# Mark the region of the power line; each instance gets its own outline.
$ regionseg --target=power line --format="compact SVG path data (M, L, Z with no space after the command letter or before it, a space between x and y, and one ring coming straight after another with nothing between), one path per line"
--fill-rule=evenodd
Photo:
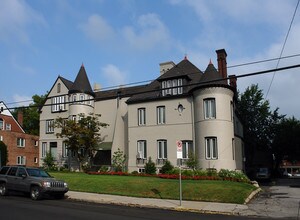
M211 80L204 81L199 83L194 83L192 84L173 87L172 88L198 86L206 85L210 83L215 83L220 81L229 80L233 78L241 78L253 76L260 75L276 71L277 72L281 71L300 67L300 64L289 66L278 68L261 71L250 73L243 74L235 76L230 76L226 78ZM19 107L6 108L10 110L15 109L20 109L34 107L41 108L39 107L56 105L67 104L76 103L88 101L97 101L97 98L90 98L92 99L79 100L75 101L71 101L53 104L44 104L43 106L35 105ZM161 91L167 88L160 88L158 89L148 90L132 93L130 95L135 95ZM120 98L128 96L128 95L124 95L120 94L119 96ZM110 96L112 97L105 97L109 99L115 97L115 95ZM52 97L47 97L47 99L50 99L54 97ZM5 110L7 109L1 109L3 110L1 111ZM68 94L63 94L66 95ZM53 96L56 97L58 96Z
M291 21L289 27L287 34L285 38L285 40L281 50L279 58L277 63L276 68L277 69L279 65L279 63L281 59L280 59L283 53L288 37L293 23L298 7L300 0L298 0L293 16ZM276 70L273 74L269 87L266 94L265 99L266 99L268 95L270 90L275 77L276 72Z

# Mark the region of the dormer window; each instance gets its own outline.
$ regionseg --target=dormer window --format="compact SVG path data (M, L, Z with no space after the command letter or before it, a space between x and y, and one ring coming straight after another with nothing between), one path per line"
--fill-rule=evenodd
M176 95L181 94L183 93L182 80L180 77L179 79L167 80L162 82L162 96L171 95Z

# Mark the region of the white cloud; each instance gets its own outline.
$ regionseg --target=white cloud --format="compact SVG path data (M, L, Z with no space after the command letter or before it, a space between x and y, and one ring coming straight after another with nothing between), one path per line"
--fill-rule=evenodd
M28 105L33 103L32 101L32 97L27 96L23 95L15 94L14 96L13 94L13 99L17 106L28 106Z
M112 85L122 85L126 84L126 77L127 73L125 71L121 71L118 67L112 64L109 64L102 68L102 72L107 81L107 84L111 86Z
M95 14L89 17L86 23L81 23L79 26L79 27L86 35L88 37L93 40L97 42L102 42L106 40L110 40L114 35L114 29L108 24L104 18L99 15Z
M148 14L142 15L138 18L137 23L137 27L128 26L123 28L123 34L125 38L130 44L132 46L135 48L143 50L150 49L159 45L160 46L165 46L169 45L170 41L170 38L169 33L167 28L160 19L158 15L156 14L150 13Z
M25 1L19 0L1 0L0 15L0 40L9 40L11 39L15 40L15 38L24 43L28 43L29 39L27 28L28 24L34 23L39 24L45 25L46 23L43 17L36 11L29 6Z

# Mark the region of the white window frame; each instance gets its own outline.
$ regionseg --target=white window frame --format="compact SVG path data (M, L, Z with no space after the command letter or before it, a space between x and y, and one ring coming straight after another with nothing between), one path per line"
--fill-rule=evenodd
M47 142L42 142L42 153L41 151L42 155L41 155L43 159L46 155L47 153Z
M138 108L138 125L141 126L146 125L146 109L144 108Z
M66 110L65 97L66 96L55 96L57 97L52 97L51 102L51 108L52 112L57 112Z
M64 158L68 157L69 153L69 150L67 145L64 141L63 143L62 150L62 157Z
M206 159L210 160L214 160L218 159L218 152L217 137L206 137L205 140L206 157Z
M4 120L2 119L0 119L0 130L4 130Z
M36 157L34 157L34 163L37 164L38 162L38 158Z
M17 140L17 147L19 147L24 148L25 146L25 139L23 138L18 137Z
M207 119L215 119L216 117L216 103L215 98L206 98L208 99L204 99L204 118Z
M79 100L80 98L80 103L82 103L83 104L85 99L85 95L84 94L80 94Z
M140 159L146 159L147 157L147 144L146 140L138 140L137 143L137 158Z
M158 140L157 143L157 153L158 159L167 159L167 140Z
M17 162L16 160L17 164L18 165L26 165L26 156L17 156Z
M192 153L193 154L194 152L193 143L192 141L184 140L182 142L182 158L184 159L188 159L190 154Z
M166 113L165 106L158 106L157 109L157 124L165 124L166 122Z
M183 92L183 88L182 86L183 82L182 78L179 78L177 79L162 81L162 96L171 95L175 95L182 94Z
M52 119L50 120L46 120L46 134L50 133L54 133L54 120Z
M5 125L5 129L9 131L11 130L11 124L7 123Z

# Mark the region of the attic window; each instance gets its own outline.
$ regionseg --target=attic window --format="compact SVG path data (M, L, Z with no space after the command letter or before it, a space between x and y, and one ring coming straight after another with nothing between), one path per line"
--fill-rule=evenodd
M57 93L60 93L61 91L61 84L59 82L57 85Z
M162 96L172 95L176 95L181 94L183 93L182 80L180 77L179 79L167 80L162 82Z

